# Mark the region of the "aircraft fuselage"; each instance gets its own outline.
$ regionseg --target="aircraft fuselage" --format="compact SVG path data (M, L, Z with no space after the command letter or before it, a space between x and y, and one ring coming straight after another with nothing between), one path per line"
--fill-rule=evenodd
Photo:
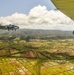
M0 29L7 29L8 31L11 30L15 30L19 29L19 27L15 25L9 24L10 25L5 25L7 26L0 25Z

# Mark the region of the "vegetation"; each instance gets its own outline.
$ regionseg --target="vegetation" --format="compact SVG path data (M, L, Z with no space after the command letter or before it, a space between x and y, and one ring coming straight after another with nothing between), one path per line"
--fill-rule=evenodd
M57 36L57 34L53 35L52 33L52 35L48 33L43 35L40 35L43 33L38 33L40 34L36 33L40 31L37 31L34 33L34 32L30 30L29 32L22 31L22 34L21 31L19 32L14 33L10 32L11 33L7 32L6 33L4 32L0 34L0 75L73 75L74 71L74 41L73 36L72 34L67 36L66 34L66 36L62 34L63 35L58 34ZM28 34L31 33L32 35Z

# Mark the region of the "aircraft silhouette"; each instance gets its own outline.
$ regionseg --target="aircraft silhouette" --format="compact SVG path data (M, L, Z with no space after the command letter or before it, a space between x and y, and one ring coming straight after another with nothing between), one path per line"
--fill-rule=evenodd
M8 31L11 30L15 30L15 32L18 28L19 30L19 27L15 25L11 25L13 24L6 25L4 26L0 24L0 29L7 29Z

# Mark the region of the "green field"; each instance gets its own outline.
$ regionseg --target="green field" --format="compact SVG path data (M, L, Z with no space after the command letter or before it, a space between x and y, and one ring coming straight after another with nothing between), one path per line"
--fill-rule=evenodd
M52 61L48 60L35 59L31 59L19 58L0 58L0 75L73 75L74 73L74 63L73 61L69 62L71 61L59 60L50 60Z
M47 41L49 40L40 40L34 39L33 41L33 39L28 42L24 41L26 40L21 40L18 38L15 39L11 41L5 41L1 40L0 43L0 75L73 75L74 71L74 59L73 61L74 57L74 39L53 40Z
M72 32L50 31L41 31L41 29L39 33L39 31L26 30L28 31L16 31L16 33L10 32L10 33L8 32L4 33L6 32L1 32L0 37L0 75L74 75L74 35L70 33ZM53 33L56 32L55 34ZM65 34L66 32L66 36Z

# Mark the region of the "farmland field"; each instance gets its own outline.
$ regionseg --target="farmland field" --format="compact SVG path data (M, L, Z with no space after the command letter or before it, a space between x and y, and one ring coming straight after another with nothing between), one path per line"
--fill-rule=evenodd
M47 33L48 36L44 36L43 38L43 35L38 34L38 36L36 36L33 34L32 36L27 33L23 34L22 33L20 34L17 33L17 35L12 36L12 34L6 33L8 34L5 33L1 34L0 35L0 75L74 75L74 40L73 35L71 36L66 37L63 35L57 36L57 37L54 35L50 35L50 37Z
M35 60L37 59L33 59L19 58L15 59L17 58L0 58L0 75L73 75L74 71L74 62L73 61L69 62L71 61L59 60L50 60L52 61L48 60L43 60L43 61L40 59Z
M54 40L50 41L42 40L43 41L39 40L32 40L28 42L21 40L14 40L11 42L0 41L1 44L0 45L1 46L0 55L1 56L0 59L0 75L73 75L74 71L74 59L73 61L74 55L73 57L74 53L73 54L74 50L73 52L74 47L74 43L73 45L74 40L72 39L68 39L64 40ZM17 43L18 41L19 43L19 44ZM18 45L20 46L17 46Z

